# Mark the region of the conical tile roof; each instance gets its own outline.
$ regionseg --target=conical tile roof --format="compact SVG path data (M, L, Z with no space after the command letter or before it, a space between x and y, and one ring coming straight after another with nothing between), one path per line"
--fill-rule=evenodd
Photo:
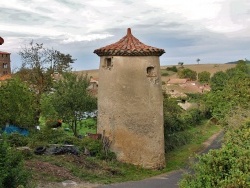
M132 35L131 30L129 27L127 30L127 35L125 36L117 42L101 48L94 50L94 54L95 53L99 56L160 56L164 53L165 53L164 49L161 49L153 47L146 45L141 42L136 38Z

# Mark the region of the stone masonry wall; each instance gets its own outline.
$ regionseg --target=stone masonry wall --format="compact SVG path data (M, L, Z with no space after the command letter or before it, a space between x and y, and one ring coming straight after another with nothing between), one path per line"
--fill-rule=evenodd
M98 100L98 133L102 134L105 129L105 134L112 141L111 150L117 154L118 160L129 163L141 166L145 168L159 168L164 167L165 163L164 146L163 115L163 104L161 84L159 57L157 56L141 56L127 57L115 56L111 57L105 56L101 58L99 73ZM107 63L107 58L110 58L111 62Z

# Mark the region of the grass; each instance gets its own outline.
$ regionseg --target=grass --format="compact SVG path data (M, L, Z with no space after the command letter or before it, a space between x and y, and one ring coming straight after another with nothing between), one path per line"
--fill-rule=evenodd
M88 118L84 120L83 120L79 123L78 124L78 129L77 127L78 135L83 135L83 136L87 134L85 133L96 133L96 120L92 118ZM63 123L62 126L63 129L68 128L70 129L66 132L70 135L73 135L73 132L69 125L65 123Z
M87 134L85 133L96 133L96 123L97 125L96 119L92 118L88 118L84 120L82 120L82 121L78 123L77 127L78 135L83 135L83 136ZM71 125L65 124L67 123L62 123L62 128L66 131L68 135L72 135L73 137L73 132L70 126ZM45 120L42 116L39 121L40 123L41 128L43 128L47 125L45 125Z
M187 131L194 135L193 138L189 144L180 147L166 154L166 167L161 170L154 170L144 169L140 167L132 165L119 162L115 160L101 160L95 157L88 157L84 155L77 156L71 155L50 155L34 156L32 160L48 162L61 168L65 169L78 179L94 183L99 183L106 184L118 182L130 181L134 181L143 179L182 168L188 164L189 158L194 156L195 154L203 149L202 143L214 134L220 131L221 128L219 126L211 125L207 123L203 123L205 124L195 127L193 127L188 130ZM39 177L45 176L44 179L45 181L50 179L58 181L62 178L56 177L47 178L51 175L43 175L35 174Z
M222 129L221 127L216 125L212 125L207 122L202 125L197 127L193 127L186 131L190 132L193 137L190 143L182 146L166 154L166 167L163 171L167 172L185 167L187 164L190 158L194 157L197 153L203 149L205 147L201 144L204 142L208 139L214 134L218 132Z

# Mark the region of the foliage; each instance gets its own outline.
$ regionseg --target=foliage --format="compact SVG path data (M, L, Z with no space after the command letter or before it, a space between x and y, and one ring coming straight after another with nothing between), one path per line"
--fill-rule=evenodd
M222 71L218 71L220 72L216 72L211 79L211 87L212 91L215 91L222 90L226 84L228 79L229 79L228 75L224 72Z
M68 54L64 54L58 51L52 49L48 49L43 46L43 44L37 44L39 43L34 44L32 40L28 46L23 47L19 53L21 57L22 61L22 66L17 73L23 81L27 82L32 90L33 89L36 94L36 117L35 119L38 124L41 111L40 106L40 100L43 93L47 91L50 91L53 83L53 79L51 75L57 72L62 73L71 70L70 63L73 63L75 60Z
M164 127L165 145L165 149L166 151L170 151L182 145L186 144L190 141L191 135L184 130L186 130L196 126L200 124L201 122L205 117L205 113L198 109L192 109L187 111L183 111L177 103L176 99L170 97L166 95L164 98L163 106L164 108Z
M178 70L176 66L171 66L173 67L167 67L166 70L169 71L177 72Z
M198 74L198 78L199 82L204 83L209 83L211 74L209 73L211 72L204 71L199 73Z
M169 73L165 72L160 75L162 76L169 76Z
M200 60L198 57L197 60L196 60L199 65Z
M10 146L13 147L17 147L26 146L28 143L28 138L24 136L17 133L13 133L11 134L6 136L6 140L7 139Z
M34 103L35 99L34 97L34 93L30 91L30 90L25 83L21 82L19 78L15 78L9 80L0 87L0 107L1 111L0 122L0 126L4 126L7 122L8 123L20 126L20 127L27 128L35 125L34 116L35 118L35 108Z
M54 93L49 94L44 96L42 100L42 113L44 117L59 118L64 122L70 125L73 131L75 136L77 136L77 130L78 122L81 123L85 111L91 111L97 108L97 103L96 98L93 97L88 93L87 88L89 84L87 76L78 76L72 73L65 74L63 79L56 82L54 87L55 89Z
M178 65L182 67L183 69L184 62L178 62Z
M250 178L250 143L249 139L250 131L250 123L249 119L250 111L249 107L250 95L250 76L249 68L245 62L240 61L235 68L227 70L226 73L220 72L211 80L213 83L211 92L207 94L205 100L206 104L210 109L214 117L222 121L226 132L222 148L218 150L212 150L207 154L199 157L199 161L193 168L195 174L187 174L180 183L181 187L199 188L200 187L240 187L244 188L250 186L249 176ZM227 80L223 80L223 78L227 78Z
M246 188L250 186L250 180L249 182L250 172L250 143L249 139L250 131L250 122L247 122L239 127L238 129L228 130L225 136L225 141L221 149L217 150L211 150L209 153L199 157L199 161L194 167L195 174L191 175L187 175L180 183L180 187L199 188L208 187L206 188L221 187L239 187Z
M86 119L83 123L83 125L90 129L92 129L96 130L97 128L97 123L96 119L88 118L90 119Z
M243 107L247 107L250 101L250 76L249 71L250 73L250 69L244 62L240 62L235 68L227 70L226 73L222 72L216 73L211 79L211 92L205 95L205 102L206 106L210 109L212 116L220 120L224 118L229 111L237 106Z
M182 69L178 71L178 76L181 78L186 78L192 80L196 80L197 78L197 72L187 68L183 69Z
M4 140L0 140L0 175L1 173L0 180L0 187L3 188L15 188L21 186L27 186L28 180L28 179L30 175L25 169L23 163L22 155L17 151L16 151L9 147L7 143L4 138Z
M180 114L182 113L182 109L177 104L177 103L176 99L170 98L169 96L165 96L164 99L163 103L164 115L164 129L167 134L168 134L182 130L183 130L183 125L180 119L179 118Z
M200 124L202 120L203 119L205 118L203 113L198 109L194 108L196 109L191 109L182 114L182 116L181 116L183 124L185 124L186 127L196 126Z

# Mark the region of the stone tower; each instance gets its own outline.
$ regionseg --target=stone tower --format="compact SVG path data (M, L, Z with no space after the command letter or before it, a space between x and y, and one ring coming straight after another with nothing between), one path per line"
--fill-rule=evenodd
M159 58L166 51L157 48L145 45L132 35L130 27L126 35L116 43L97 49L94 51L100 58L98 96L98 119L97 132L106 135L111 142L111 150L115 152L119 161L130 163L141 166L145 168L160 168L165 166L164 143L163 110L163 101L161 83L161 78Z

